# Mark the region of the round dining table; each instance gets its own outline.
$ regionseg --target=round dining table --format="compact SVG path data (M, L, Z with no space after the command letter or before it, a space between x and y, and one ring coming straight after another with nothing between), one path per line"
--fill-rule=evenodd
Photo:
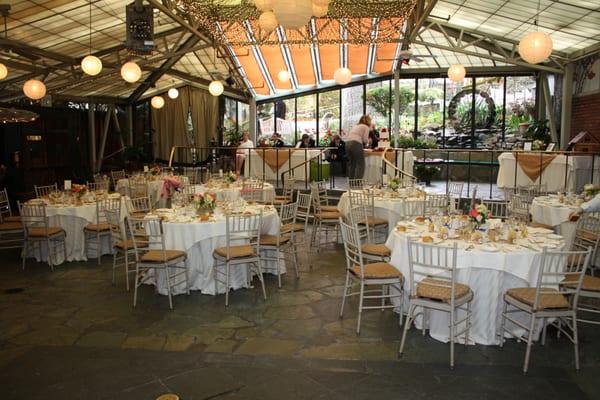
M438 246L452 247L457 242L457 282L468 285L474 293L472 304L471 328L469 335L469 344L499 345L498 333L501 321L501 314L503 306L503 295L508 289L520 287L531 287L536 285L543 247L562 249L565 243L549 229L529 227L529 236L525 238L518 238L514 245L503 242L490 242L482 244L471 243L460 239L438 239L436 234L427 233L428 225L409 221L401 223L406 227L406 232L399 232L396 227L385 244L392 250L390 263L404 275L404 302L399 298L393 299L398 308L402 304L406 313L408 304L408 292L410 288L410 271L408 255L408 240L422 240L423 235L434 236ZM429 309L425 323L431 337L443 342L449 342L449 313ZM420 329L423 325L422 314L415 319L415 325ZM523 322L527 320L527 316L517 314L516 318ZM464 318L464 312L459 311L458 319ZM537 324L536 336L541 329L541 324ZM464 335L456 341L464 343Z
M218 201L225 201L234 202L243 197L242 194L243 186L241 182L227 183L218 182L220 183L210 183L199 185L195 185L194 192L203 194L207 192L214 193L216 196ZM276 195L274 186L268 182L264 182L263 186L262 201L266 203L272 203L274 200Z
M198 290L204 294L215 295L214 276L212 272L213 262L213 251L218 247L226 246L226 217L218 211L206 221L201 220L184 208L174 209L159 209L148 214L148 219L160 215L163 220L163 225L165 248L172 250L181 250L187 253L186 265L188 269L189 290ZM248 213L258 213L263 212L262 223L260 230L262 234L275 235L279 234L280 219L274 207L259 205L245 206L241 212ZM237 289L248 286L248 269L241 267L232 268L231 278L231 288ZM164 295L168 294L165 280L160 271L158 276L149 276L147 283L155 285L159 293ZM277 274L276 261L262 261L261 266L263 272ZM180 283L171 289L173 294L181 294L186 292L184 283ZM218 289L220 293L224 293L225 287L221 283ZM285 266L282 261L280 273L285 273Z

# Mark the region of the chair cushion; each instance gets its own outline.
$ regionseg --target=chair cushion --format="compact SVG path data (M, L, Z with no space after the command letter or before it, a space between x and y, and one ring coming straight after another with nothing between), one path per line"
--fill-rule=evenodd
M569 308L570 304L566 297L558 292L556 289L544 288L543 291L544 293L540 295L539 309L554 309ZM534 307L536 288L514 288L508 290L506 295L528 305Z
M390 264L385 262L377 262L377 263L364 264L364 277L367 279L375 279L398 278L403 279L403 276L401 272ZM354 265L351 270L353 274L359 277L361 276L361 270L359 265Z
M585 291L587 291L600 292L600 277L597 277L586 275L583 278L583 280L581 289ZM570 283L565 285L565 286L575 288L576 286L577 285L573 282L568 282Z
M322 212L337 212L339 211L337 205L321 205L320 208Z
M285 205L291 203L291 200L290 200L286 198L276 198L273 200L273 204L278 205Z
M388 247L383 244L366 243L362 245L361 249L363 253L370 255L374 255L383 257L387 257L391 256L391 251Z
M304 231L304 224L296 223L289 223L281 226L280 231L282 233L288 233L292 231L297 232Z
M7 216L2 218L4 222L21 222L21 216L16 215L14 216Z
M147 215L148 211L134 211L130 213L130 216L137 219L143 218Z
M10 231L21 230L23 229L23 225L19 222L5 222L0 224L0 232L3 231Z
M127 250L134 249L134 242L131 238L127 240L123 241L117 241L114 246L122 250ZM138 248L144 248L148 247L148 243L142 242L137 242Z
M88 231L99 232L110 231L110 225L107 223L103 223L101 224L89 224L85 226L84 230Z
M592 241L596 241L598 238L598 236L596 232L585 230L579 230L579 235L583 238ZM7 221L7 219L4 220Z
M416 292L417 297L428 298L445 302L450 304L451 298L451 292L450 281L431 278L425 278L417 284ZM469 294L472 290L467 285L456 283L455 288L455 300L459 299ZM436 285L447 285L447 287L438 286Z
M141 262L152 263L160 263L172 261L181 257L186 258L186 254L184 251L174 250L165 250L165 253L161 250L150 250L144 254L141 258Z
M261 235L260 238L260 245L263 246L277 246L277 243L278 237L273 235ZM290 241L290 237L284 236L279 236L279 245L284 244Z
M367 222L369 226L376 226L387 225L388 223L388 221L386 219L370 216L367 217ZM364 221L363 223L360 224L364 224Z
M338 211L334 211L336 212L330 211L332 212L327 212L315 213L314 217L321 220L336 220L341 217L342 217L342 214Z
M252 246L248 245L240 245L236 246L229 246L230 259L242 258L251 257L255 257L256 255ZM219 247L214 250L214 254L215 254L223 258L227 258L227 247Z
M47 229L42 227L38 227L34 228L30 228L28 229L28 233L30 237L50 237L63 234L67 234L66 233L62 228L58 227L48 227Z

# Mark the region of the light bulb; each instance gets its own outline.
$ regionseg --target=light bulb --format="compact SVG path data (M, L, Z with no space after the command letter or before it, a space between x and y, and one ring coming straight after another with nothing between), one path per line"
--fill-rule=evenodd
M98 75L102 69L102 64L101 60L97 57L92 55L89 55L82 59L81 63L81 67L84 72L89 75L92 76Z
M139 66L135 62L131 61L124 64L121 68L121 75L124 80L130 83L135 83L141 78L142 72Z
M43 82L38 80L33 79L25 82L23 89L24 94L29 98L33 100L38 100L42 98L46 95L46 87Z
M159 109L163 107L165 103L163 97L159 96L153 96L151 100L151 106L156 109Z
M175 99L179 96L179 92L178 89L174 88L172 88L168 90L168 94L169 98L174 99Z
M216 80L211 82L208 89L209 89L210 94L216 97L216 96L220 96L223 92L224 91L224 87L221 81Z

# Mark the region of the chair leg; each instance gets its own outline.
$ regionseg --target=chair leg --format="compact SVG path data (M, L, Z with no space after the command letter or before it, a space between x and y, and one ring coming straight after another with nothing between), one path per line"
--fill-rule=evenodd
M546 340L547 326L546 322L547 322L546 318L543 318L542 321L541 345L544 346L545 346Z
M276 251L275 249L275 254L277 266L277 272L278 284L278 288L281 289L282 285L281 281L280 262L280 251L279 246Z
M468 345L469 343L470 322L471 314L471 302L468 302L467 305L467 317L466 321L467 327L466 325L465 340L465 345Z
M228 306L229 302L229 296L230 274L230 267L229 262L226 262L226 267L225 265L226 272L225 270L226 278L226 286L225 291L226 289L225 296L225 303L226 307Z
M126 290L128 291L130 290L129 279L129 267L128 252L126 249L124 252L125 270Z
M114 255L113 253L113 257L112 276L112 285L114 286L116 282L116 276L115 278L116 272L116 266L117 268L116 261L118 252L115 251ZM126 274L127 276L127 273Z
M402 357L407 333L410 328L411 325L413 320L413 314L416 308L416 306L412 304L409 304L409 308L407 316L405 320L403 332L398 354L399 357Z
M501 321L499 337L499 344L500 348L503 348L504 340L504 336L506 319L506 315L508 307L508 304L505 300L504 304L503 309L501 316Z
M101 263L101 248L100 235L101 234L97 233L96 237L96 241L97 259L97 265L100 265Z
M27 256L29 249L29 241L25 240L22 252L22 270L25 270L25 268Z
M218 294L218 278L217 265L217 261L214 257L213 262L213 272L214 282L215 296L219 295Z
M266 291L265 286L264 279L260 262L259 260L257 263L258 274L259 280L261 284L263 295L263 299L266 300Z
M361 279L360 285L359 306L358 316L357 321L357 327L356 332L358 336L360 333L360 328L362 312L363 307L364 295L364 283Z
M293 252L293 260L296 277L296 279L299 279L298 262L298 254L297 247L295 243L293 243L291 248Z
M171 280L170 275L170 269L169 265L165 264L164 263L165 269L165 275L167 284L169 307L171 310L173 309L172 296Z
M452 308L450 311L450 364L450 368L454 370L454 355L455 335L456 313L456 309Z
M575 370L579 370L579 362L578 341L578 332L577 323L576 312L574 311L572 316L573 332L573 341L575 357Z
M535 313L530 314L530 321L528 334L527 345L526 353L523 368L523 373L525 374L527 373L530 356L532 343L533 343L533 333L535 325Z
M138 264L136 263L135 275L134 290L133 307L136 307L137 298L137 294L139 285L139 275L140 273Z
M348 291L349 279L350 279L348 270L346 274L346 279L344 287L344 291L342 301L340 313L340 318L343 318L343 314L345 302Z

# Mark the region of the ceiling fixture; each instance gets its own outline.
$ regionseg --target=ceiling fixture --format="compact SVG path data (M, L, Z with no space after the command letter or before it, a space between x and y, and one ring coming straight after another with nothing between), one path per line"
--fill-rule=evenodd
M286 70L281 70L278 74L277 76L279 81L283 83L288 82L290 79L290 73Z
M165 101L163 97L159 96L153 96L151 100L151 106L156 109L160 109L165 105Z
M81 62L81 67L85 74L92 76L98 75L102 69L102 63L100 59L92 54L92 2L93 1L89 0L89 44L90 54L85 57Z
M521 58L531 64L538 64L548 59L552 52L553 48L553 42L551 38L548 34L538 31L538 23L537 19L540 14L540 1L538 0L538 7L536 17L534 24L537 30L524 36L518 44L518 48Z
M447 73L450 80L456 83L462 82L464 79L466 75L466 70L464 66L459 64L454 64L456 65L451 65L448 69Z
M278 24L277 18L273 12L271 11L264 11L260 16L258 20L258 21L260 28L268 33L272 32L277 26Z
M33 100L38 100L42 98L46 95L46 86L42 81L34 79L26 81L23 87L23 91L25 95L29 98Z
M277 0L273 6L273 11L280 25L287 29L298 29L306 25L309 21L312 15L312 0Z
M221 95L224 91L224 87L221 81L217 80L211 82L208 89L209 89L210 94L216 97Z
M268 11L273 9L273 6L274 0L255 0L255 5L257 9L264 12L264 11Z
M4 38L7 39L7 17L10 9L10 5L5 5L0 11L2 14L4 18ZM6 78L8 74L8 70L6 66L4 64L0 63L0 80L2 80Z
M316 5L322 7L327 7L329 6L330 0L312 0L314 5Z
M350 69L343 67L337 69L334 73L334 78L335 82L339 85L345 85L352 81L352 73Z
M312 15L318 18L324 17L327 15L328 11L328 5L323 6L321 5L316 4L316 2L313 2L312 7Z
M140 68L137 63L131 61L124 64L121 68L121 75L124 80L130 83L135 83L141 78L142 72Z
M8 108L0 107L0 122L5 123L19 123L30 122L35 120L40 116L33 112L25 110L12 108Z
M1 63L0 64L0 80L5 79L8 74L8 71L5 65Z
M168 97L172 99L176 99L179 95L179 92L177 88L172 88L168 90Z

